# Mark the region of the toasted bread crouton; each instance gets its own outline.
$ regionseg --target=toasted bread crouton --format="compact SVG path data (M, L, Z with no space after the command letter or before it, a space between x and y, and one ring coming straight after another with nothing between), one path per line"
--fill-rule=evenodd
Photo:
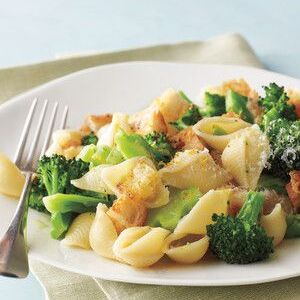
M85 121L82 127L81 126L81 131L90 132L92 131L93 132L97 133L100 128L109 123L111 123L112 119L112 114L106 113L108 114L98 115L88 115L85 119Z
M156 131L157 132L167 133L167 126L164 119L163 115L155 104L151 104L148 108L133 115L129 118L129 122L134 132L141 135L145 135L152 132Z
M107 216L108 215L112 221L118 233L122 232L126 228L137 226L144 226L147 216L147 209L144 204L140 201L136 201L133 199L123 196L116 200L112 206L107 212Z
M193 131L192 127L188 127L174 135L175 136L170 137L170 141L173 147L178 150L190 150L194 149L203 150L204 148L204 143L198 135Z

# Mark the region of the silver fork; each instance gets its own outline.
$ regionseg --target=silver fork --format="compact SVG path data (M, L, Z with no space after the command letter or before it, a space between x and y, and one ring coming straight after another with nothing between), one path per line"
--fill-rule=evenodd
M28 141L29 133L36 109L38 100L34 99L31 104L24 126L17 148L14 160L15 164L21 169L25 177L25 183L23 189L17 208L7 231L0 242L0 275L10 277L25 278L29 272L26 238L24 232L26 226L28 206L27 201L31 186L32 176L36 169L37 165L37 161L35 158L40 138L41 130L42 130L46 115L48 106L48 100L43 101L36 129L34 133L32 141ZM49 145L56 119L58 108L58 102L55 102L50 117L46 133L46 136L42 145L42 149L40 153L40 157L45 153ZM61 129L65 128L68 112L68 107L65 105L60 125ZM24 152L24 150L27 142L31 142L27 157Z

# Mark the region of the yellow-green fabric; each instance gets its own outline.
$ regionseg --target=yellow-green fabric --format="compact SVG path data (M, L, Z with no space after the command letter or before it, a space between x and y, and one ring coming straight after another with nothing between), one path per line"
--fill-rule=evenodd
M86 68L106 64L127 61L147 60L158 61L176 61L198 63L237 64L258 67L262 66L247 41L237 34L229 34L205 41L188 42L170 45L163 45L117 52L73 57L31 65L5 69L0 70L0 102L33 87L53 79ZM148 285L141 285L125 283L112 282L68 272L31 259L30 266L32 271L45 289L46 298L50 300L92 300L97 299L122 300L183 299L218 300L229 299L233 300L244 299L281 299L300 299L300 278L291 279L273 283L246 286L224 287L183 287Z

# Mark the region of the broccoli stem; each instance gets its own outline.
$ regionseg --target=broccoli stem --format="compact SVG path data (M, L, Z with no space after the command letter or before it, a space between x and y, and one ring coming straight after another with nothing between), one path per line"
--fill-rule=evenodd
M239 213L237 217L241 220L245 222L247 229L249 226L249 228L256 223L257 223L258 217L262 209L264 200L264 196L263 193L259 192L250 191L248 192L246 200Z
M58 193L58 194L51 195L43 198L44 205L49 212L54 213L59 213L57 212L63 213L72 212L81 213L86 212L95 211L98 203L103 203L109 205L110 201L108 197L104 196L101 198L97 198L88 196L72 194L62 194Z
M50 233L52 238L55 239L59 239L63 238L68 229L72 222L75 216L74 214L70 212L68 213L60 213L58 212L51 215L51 231Z

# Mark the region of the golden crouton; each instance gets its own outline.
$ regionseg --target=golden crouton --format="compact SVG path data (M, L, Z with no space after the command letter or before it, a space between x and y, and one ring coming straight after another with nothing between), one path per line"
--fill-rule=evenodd
M116 200L112 206L107 212L107 214L113 222L116 229L119 234L122 231L127 228L137 226L143 226L146 220L147 216L147 209L143 203L143 202L123 196Z

